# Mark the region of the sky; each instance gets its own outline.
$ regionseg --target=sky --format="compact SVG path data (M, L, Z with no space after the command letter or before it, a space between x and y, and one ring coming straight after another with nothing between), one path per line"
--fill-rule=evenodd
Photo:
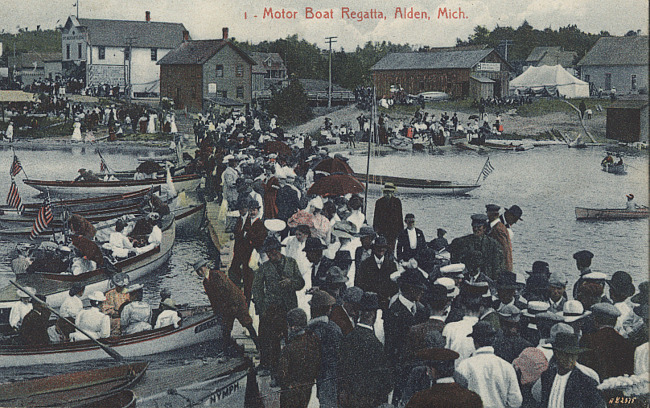
M623 35L630 30L639 30L648 35L648 0L484 0L480 1L456 0L367 1L249 0L26 0L15 1L4 0L0 17L0 30L15 32L19 26L33 30L39 24L44 30L64 24L68 16L76 13L75 3L79 1L79 17L109 19L144 20L146 10L151 11L152 21L183 22L193 39L221 38L222 27L229 27L230 36L242 41L257 42L282 38L295 34L323 48L327 47L325 37L337 36L333 49L351 50L369 41L383 41L420 46L454 46L457 38L466 39L478 24L491 29L498 25L517 27L526 19L535 29L556 28L573 24L583 31L595 33L605 30L614 35ZM396 8L428 13L425 19L403 18L396 17ZM307 8L323 13L320 19L308 17ZM280 14L280 19L264 17L265 10ZM352 14L365 11L370 18L361 20ZM439 9L447 9L448 18L438 17ZM345 7L350 11L344 15ZM379 18L379 12L383 13L383 18Z

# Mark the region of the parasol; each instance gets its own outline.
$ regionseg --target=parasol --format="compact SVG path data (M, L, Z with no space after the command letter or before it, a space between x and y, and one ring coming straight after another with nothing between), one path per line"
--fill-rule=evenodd
M102 266L104 262L103 256L101 251L96 243L82 236L73 236L72 239L72 243L75 247L79 249L83 255L90 260L95 261L98 267Z
M364 191L364 187L357 179L350 175L344 174L334 174L321 178L310 187L307 193L324 197L331 196L342 196L349 193L354 194L360 193Z
M335 158L326 158L318 163L313 170L325 172L331 174L339 173L344 174L351 174L354 172L349 165L345 161Z
M265 147L265 151L268 153L274 153L286 155L291 155L292 151L290 147L285 143L280 141L270 141L266 143Z
M305 210L300 210L293 214L290 218L287 223L288 227L294 228L300 225L305 225L311 228L315 227L314 226L314 215Z

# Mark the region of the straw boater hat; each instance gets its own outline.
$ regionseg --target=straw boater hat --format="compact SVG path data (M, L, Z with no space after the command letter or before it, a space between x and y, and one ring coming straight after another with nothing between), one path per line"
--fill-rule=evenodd
M503 320L514 323L519 322L521 313L520 309L513 305L506 305L497 312Z
M435 285L439 285L444 287L446 290L448 299L449 298L455 298L459 293L459 289L456 285L454 280L451 278L446 277L442 277L437 279L434 283Z
M527 305L527 309L524 309L522 314L527 317L531 318L535 318L536 315L547 311L550 307L549 303L538 301L529 301Z
M88 299L93 301L102 302L106 300L105 294L100 291L93 291L88 297Z
M569 323L574 322L585 317L592 313L589 311L585 311L582 303L576 300L569 300L565 302L563 307L563 311L558 314L563 317L565 323Z
M387 182L384 184L383 191L386 192L395 192L397 189L393 182Z

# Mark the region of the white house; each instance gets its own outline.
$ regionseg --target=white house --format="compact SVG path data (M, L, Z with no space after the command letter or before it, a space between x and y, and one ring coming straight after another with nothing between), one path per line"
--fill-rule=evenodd
M123 87L131 85L133 94L159 94L159 69L157 62L170 51L176 48L185 40L189 40L189 34L182 23L153 22L150 18L150 13L146 12L145 20L141 21L110 20L69 17L62 31L62 58L64 70L69 72L82 70L87 86L106 84Z

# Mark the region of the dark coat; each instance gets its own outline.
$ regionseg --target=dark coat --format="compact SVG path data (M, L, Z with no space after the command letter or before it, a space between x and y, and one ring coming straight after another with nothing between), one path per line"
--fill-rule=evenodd
M356 248L354 256L355 270L359 270L361 264L364 259L362 259L363 253L366 250L361 246L360 246ZM370 256L372 256L372 250L370 250L371 254Z
M456 383L444 383L442 384L435 384L430 388L416 393L409 401L405 408L429 408L433 407L442 408L482 408L483 406L480 396L474 392L470 391Z
M389 197L383 196L376 201L373 219L373 227L377 234L385 236L389 243L394 243L395 240L404 227L403 224L402 205L400 199L396 197Z
M404 355L407 337L406 334L410 332L411 327L424 322L428 321L428 311L421 303L417 302L415 316L397 299L390 307L387 312L383 317L384 321L385 345L385 351L390 363L395 366L400 364L400 357Z
M354 328L354 326L343 306L337 304L333 306L329 316L330 320L338 325L341 330L344 337L348 335Z
M320 373L318 377L319 382L325 379L336 378L337 368L339 356L340 345L343 339L342 333L338 325L331 321L310 321L308 324L308 330L311 330L319 338L321 347L321 366Z
M564 395L564 406L574 408L605 408L606 404L601 392L596 388L598 384L595 380L585 374L579 369L574 368L571 373L567 382ZM542 399L541 407L547 407L552 387L557 371L557 366L552 365L541 375Z
M354 285L362 289L367 292L374 292L378 294L380 307L384 310L388 308L388 301L398 291L397 284L390 279L390 275L398 270L394 261L386 254L380 270L378 267L373 254L371 257L362 262L360 267L355 273L355 278Z
M24 345L41 346L50 344L50 339L47 331L49 323L50 312L33 309L27 313L23 319L19 332L19 343Z
M530 347L534 347L532 344L519 335L513 336L505 336L501 331L493 343L494 350L494 354L510 363L521 354L524 349Z
M432 335L432 332L436 331L441 334L445 326L445 322L437 319L428 319L424 322L411 326L406 337L406 343L404 349L404 353L402 357L403 361L413 358L413 353L421 349L436 347L436 345L430 343L430 339Z
M503 253L500 244L492 238L485 236L478 237L473 234L454 239L449 246L448 249L451 255L451 263L462 263L466 264L474 262L468 258L470 254L475 251L480 253L482 257L477 261L481 264L481 269L487 276L496 281L501 272L505 266Z
M321 365L321 356L320 341L316 335L307 329L304 333L297 335L290 340L283 350L278 363L276 376L278 384L282 388L282 392L280 396L280 405L284 408L307 408L310 399L312 386L320 371Z
M285 221L286 222L292 215L298 211L299 207L299 200L297 192L290 186L286 185L278 190L276 199L275 203L278 209L277 218Z
M333 259L323 256L317 270L314 270L314 265L312 265L311 270L311 278L312 286L322 286L325 282L326 277L328 271L331 267L336 265Z
M629 340L620 335L616 330L610 327L605 327L593 333L584 334L580 341L580 346L590 349L579 357L579 362L595 370L602 380L627 374L631 375L634 374L634 357L635 349Z
M356 327L343 341L341 345L341 353L339 363L339 403L346 408L373 408L387 401L387 397L391 389L391 376L382 345L375 335L372 330L362 327Z
M423 233L419 228L415 228L416 234L416 249L411 249L407 229L403 229L400 233L397 239L397 243L396 252L398 261L404 260L408 260L412 258L415 258L419 251L426 247L426 240Z

